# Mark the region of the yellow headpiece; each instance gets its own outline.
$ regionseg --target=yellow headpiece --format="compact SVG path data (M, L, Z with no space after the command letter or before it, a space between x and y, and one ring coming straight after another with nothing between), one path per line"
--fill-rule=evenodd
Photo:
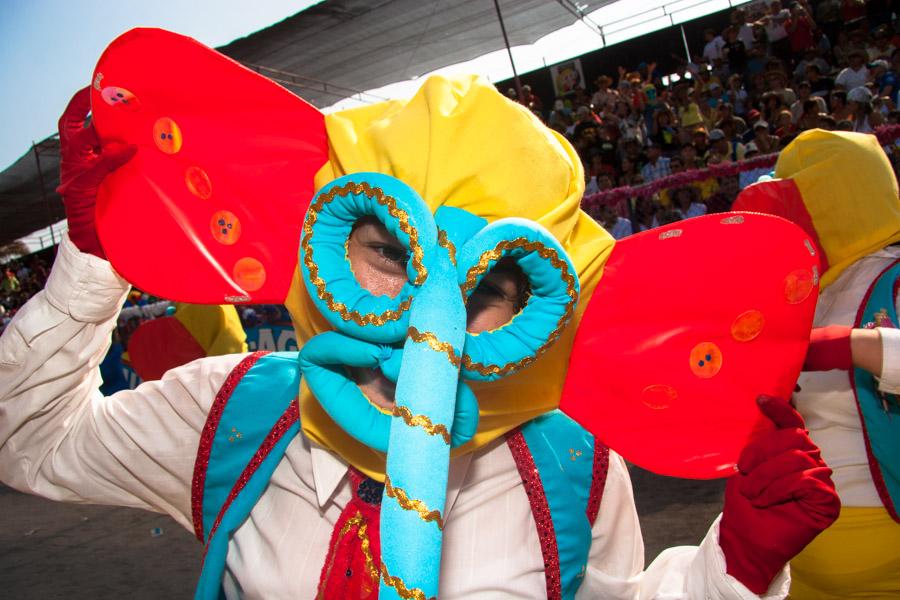
M835 280L851 264L866 255L900 240L900 203L896 178L886 155L873 135L815 129L804 132L785 148L779 157L775 171L775 177L793 179L799 190L820 244L826 255L828 266L820 280L823 289Z
M555 346L533 365L519 373L492 383L472 383L481 408L477 436L453 453L464 453L485 445L520 424L558 406L569 355L577 325L613 245L613 239L579 208L584 186L583 171L578 155L565 139L541 124L528 110L502 97L491 84L476 76L450 78L432 76L409 101L390 101L325 116L329 145L329 160L316 175L316 189L343 175L369 170L394 176L414 188L433 211L444 205L463 209L490 222L510 215L534 220L545 227L563 244L578 272L582 293L576 316ZM303 430L311 440L331 449L368 475L383 479L384 456L359 443L335 424L303 385L300 399ZM316 334L331 329L310 300L297 271L287 301L300 345Z

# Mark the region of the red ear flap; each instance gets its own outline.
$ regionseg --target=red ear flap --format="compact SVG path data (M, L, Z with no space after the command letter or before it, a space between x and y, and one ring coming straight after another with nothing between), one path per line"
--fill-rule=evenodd
M819 254L821 272L824 273L828 267L827 258L822 248L810 214L807 209L799 189L793 179L775 179L754 184L747 187L738 195L731 209L737 211L757 212L779 216L801 227L807 234Z
M798 227L778 217L749 213L722 213L681 221L618 241L582 319L575 340L560 408L631 462L662 475L704 479L731 475L741 450L755 433L772 425L760 413L755 400L760 393L783 398L791 396L806 352L818 291L818 260L808 236Z
M102 55L95 70L91 98L94 123L102 143L114 140L137 145L135 157L104 180L97 201L97 231L106 255L123 278L154 295L187 302L217 304L233 302L280 303L285 299L298 258L298 246L303 216L314 193L313 176L327 160L327 140L323 114L290 92L190 38L157 29L134 29L117 38Z

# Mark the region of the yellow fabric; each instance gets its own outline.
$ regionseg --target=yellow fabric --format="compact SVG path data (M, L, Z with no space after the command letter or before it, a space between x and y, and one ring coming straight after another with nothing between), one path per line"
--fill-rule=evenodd
M176 309L175 316L206 352L206 356L213 356L247 352L246 336L234 305L201 305L181 303L176 303Z
M900 598L900 527L882 507L872 508L843 507L837 521L813 540L791 563L792 585L789 598L793 600L831 600L861 598L881 599Z
M480 404L480 424L473 440L454 451L456 455L479 448L524 422L558 406L568 358L577 325L614 243L612 238L579 208L584 184L582 165L574 149L559 135L543 126L527 109L502 97L490 83L476 76L428 78L412 100L387 102L326 115L326 124L330 146L329 160L316 176L316 190L342 175L363 171L376 171L399 178L416 190L434 212L441 204L461 208L492 221L513 215L531 219L546 227L564 246L578 271L582 292L575 318L551 350L525 371L496 382L472 385ZM368 475L383 480L384 456L358 443L334 423L304 386L301 390L301 419L304 432L314 441L333 450ZM330 328L311 303L297 271L286 302L292 316L299 344Z
M888 159L873 135L815 129L803 132L781 152L774 172L777 178L791 178L796 182L829 264L820 280L823 289L835 280L847 267L860 258L900 240L900 205L897 182Z

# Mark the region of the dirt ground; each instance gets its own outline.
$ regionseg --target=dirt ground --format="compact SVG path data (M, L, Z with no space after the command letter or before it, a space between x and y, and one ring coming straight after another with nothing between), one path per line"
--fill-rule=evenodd
M80 599L130 598L134 599L191 598L198 573L201 547L194 537L168 517L131 509L61 504L22 494L0 485L0 596L6 600L63 598ZM722 481L690 481L660 477L633 467L632 477L645 540L645 549L648 562L667 546L699 543L721 506L724 485Z

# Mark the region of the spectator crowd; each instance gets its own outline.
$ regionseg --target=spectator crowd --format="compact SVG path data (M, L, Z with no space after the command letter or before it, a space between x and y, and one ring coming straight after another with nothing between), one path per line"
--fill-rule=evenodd
M624 200L592 201L591 196L620 186L637 186L675 174L778 152L800 132L813 128L871 133L880 125L900 122L900 32L892 0L802 0L786 3L776 0L760 0L732 9L729 25L722 30L706 29L703 40L693 40L697 53L689 61L682 56L673 73L662 73L655 62L642 62L633 69L619 67L617 73L597 75L590 89L578 88L549 104L538 99L526 85L520 101L572 142L584 163L586 182L585 209L617 238L688 217L728 210L739 191L770 169L750 170L726 177L698 176L691 184L668 188L650 196L637 196ZM893 163L900 153L886 146Z

